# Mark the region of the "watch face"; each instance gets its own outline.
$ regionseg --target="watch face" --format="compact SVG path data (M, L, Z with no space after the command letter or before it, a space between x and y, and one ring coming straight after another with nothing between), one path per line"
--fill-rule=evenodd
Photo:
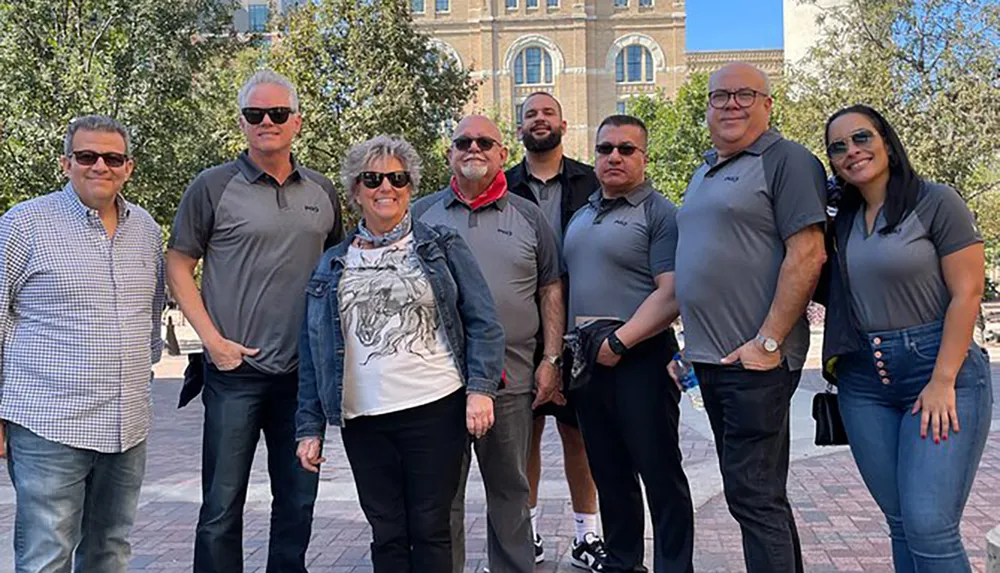
M778 350L778 344L776 340L769 338L765 340L764 345L765 350L769 352L774 352Z

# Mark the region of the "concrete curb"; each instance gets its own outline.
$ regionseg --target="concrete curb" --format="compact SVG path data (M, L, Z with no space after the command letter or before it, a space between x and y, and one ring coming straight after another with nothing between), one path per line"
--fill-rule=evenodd
M1000 525L999 525L987 534L987 542L986 573L1000 573Z

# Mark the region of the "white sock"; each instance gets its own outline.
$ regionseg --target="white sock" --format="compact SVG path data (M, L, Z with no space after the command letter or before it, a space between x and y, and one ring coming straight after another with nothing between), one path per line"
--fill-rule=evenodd
M578 513L574 512L574 517L575 535L577 543L582 543L587 533L598 535L598 514Z
M530 518L532 529L535 535L538 535L538 508L537 506L529 508Z

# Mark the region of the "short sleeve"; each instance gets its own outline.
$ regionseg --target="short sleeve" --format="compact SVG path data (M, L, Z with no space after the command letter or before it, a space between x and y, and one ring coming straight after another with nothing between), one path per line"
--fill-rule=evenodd
M776 227L780 236L783 241L809 226L826 223L826 181L825 170L821 162L803 146L787 140L783 140L770 148L763 157L767 183L771 193Z
M647 203L646 212L647 223L649 231L649 264L651 275L655 277L665 273L675 272L676 251L678 239L678 232L676 220L676 207L667 199L659 195L651 195Z
M545 286L562 279L564 266L561 260L557 238L550 225L542 214L538 211L538 216L533 219L538 243L537 250L538 282L539 286Z
M983 242L980 232L977 227L973 215L958 192L948 186L936 185L929 190L929 195L925 200L930 200L935 208L929 224L929 233L939 257L943 257L958 251L970 245Z
M173 224L171 235L168 241L168 248L179 251L193 258L198 259L203 257L208 245L214 225L214 207L210 190L207 184L205 175L201 173L191 184L182 196Z

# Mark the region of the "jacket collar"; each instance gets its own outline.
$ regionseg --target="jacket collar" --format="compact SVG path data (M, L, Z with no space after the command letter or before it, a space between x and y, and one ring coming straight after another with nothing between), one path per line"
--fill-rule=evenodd
M415 243L416 248L420 249L426 244L436 240L442 235L439 232L429 225L415 218L413 218L411 226L411 230ZM327 253L332 265L334 261L343 260L358 234L356 226L339 244L331 248Z
M564 154L560 173L560 177L564 177L568 182L587 175L585 165L565 155ZM508 176L508 188L513 189L522 185L527 185L530 175L527 164L526 157L522 161L509 171Z

